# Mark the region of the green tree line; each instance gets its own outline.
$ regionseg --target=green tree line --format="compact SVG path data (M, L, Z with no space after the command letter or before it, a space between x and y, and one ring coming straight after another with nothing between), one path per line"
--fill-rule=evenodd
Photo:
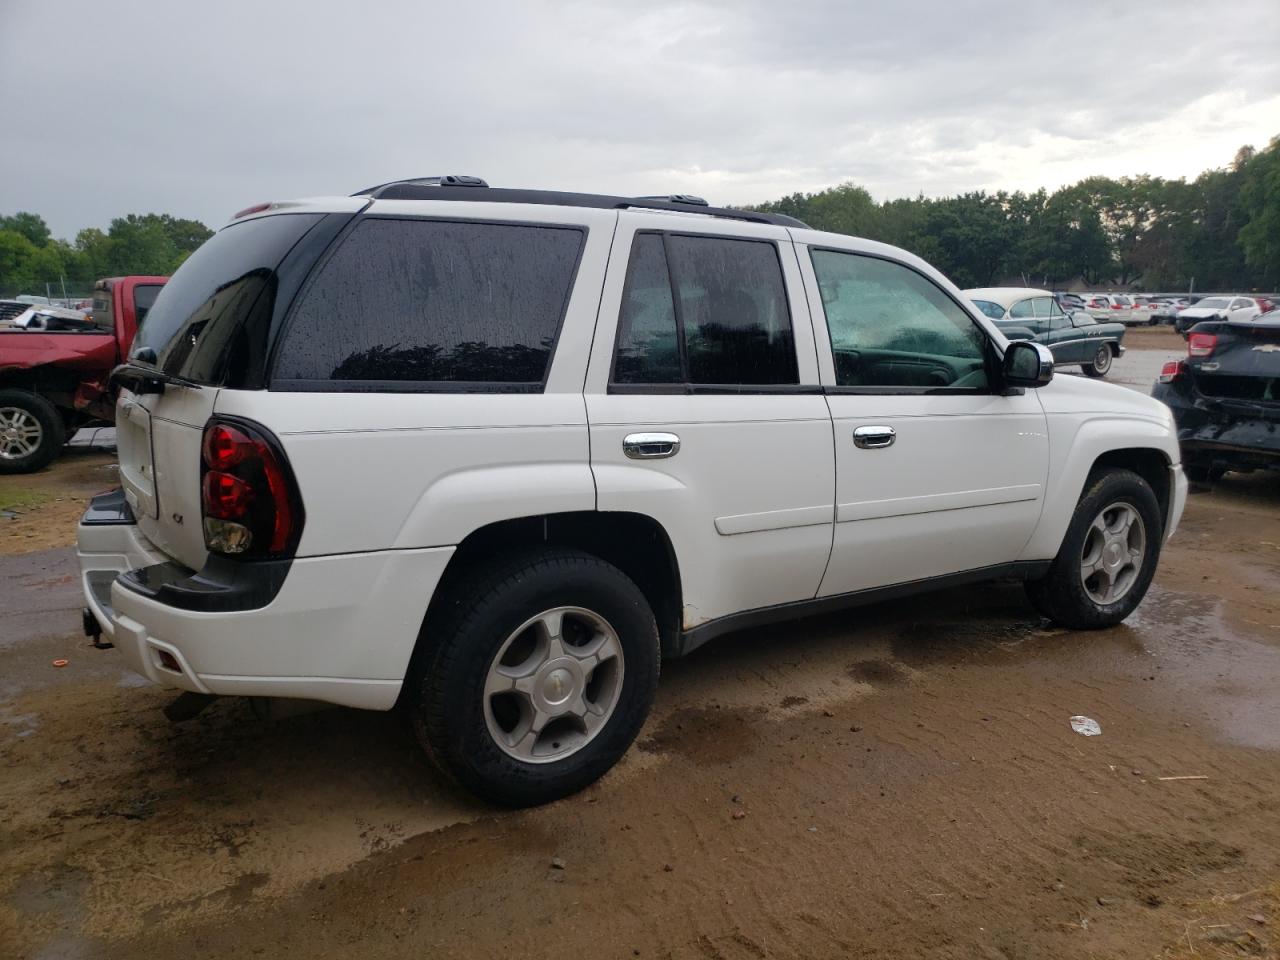
M1192 181L1145 176L1120 178L1092 177L1054 191L974 192L939 198L902 198L876 203L867 190L850 182L815 193L797 193L755 208L795 216L816 228L883 241L915 252L965 287L1016 281L1048 286L1124 287L1139 290L1187 290L1194 280L1196 290L1277 290L1280 286L1280 140L1277 136L1263 151L1242 147L1228 167L1206 171ZM41 216L27 211L0 217L0 296L45 292L46 284L84 291L96 278L133 274L168 275L213 232L203 223L162 214L130 215L112 220L108 230L82 229L73 242L55 239Z
M83 293L99 278L123 275L170 275L185 258L213 234L203 223L162 214L130 215L112 220L107 231L92 227L79 231L73 243L53 238L44 218L32 212L19 212L12 215L0 215L0 297L26 293L44 295L48 286L55 297L61 295L62 287Z
M1089 287L1123 287L1138 290L1188 290L1231 290L1276 291L1280 286L1280 136L1264 150L1242 147L1230 166L1204 172L1192 182L1147 176L1121 178L1091 177L1050 192L973 192L942 198L905 198L876 203L865 188L849 183L815 193L791 195L755 208L795 216L817 229L851 234L909 249L937 267L961 287L1011 283L1063 287L1076 283Z

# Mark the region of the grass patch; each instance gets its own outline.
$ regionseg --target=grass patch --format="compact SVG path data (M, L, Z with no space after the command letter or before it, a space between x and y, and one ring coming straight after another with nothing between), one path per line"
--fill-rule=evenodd
M52 495L47 492L29 488L0 486L0 510L5 510L20 513L26 512L52 499Z

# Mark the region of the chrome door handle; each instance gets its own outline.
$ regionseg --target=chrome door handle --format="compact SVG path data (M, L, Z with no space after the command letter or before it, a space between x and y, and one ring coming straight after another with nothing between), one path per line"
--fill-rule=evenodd
M853 443L860 449L870 449L887 447L893 444L896 438L896 430L891 426L879 425L869 426L856 427L853 432Z
M625 436L622 443L624 454L630 459L651 459L668 458L675 455L680 449L681 441L677 435L669 433L636 433Z

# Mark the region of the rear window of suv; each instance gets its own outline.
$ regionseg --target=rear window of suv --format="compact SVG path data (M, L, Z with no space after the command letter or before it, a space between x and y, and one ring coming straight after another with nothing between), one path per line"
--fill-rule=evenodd
M539 390L545 381L560 324L569 299L585 235L583 228L527 224L408 219L368 218L356 226L299 296L275 358L274 389L369 390Z
M157 367L164 372L204 384L221 385L230 370L238 375L255 361L260 362L277 290L276 270L289 251L324 216L320 214L282 214L248 220L223 228L193 253L158 292L135 338L132 354L135 358L141 349L155 350Z

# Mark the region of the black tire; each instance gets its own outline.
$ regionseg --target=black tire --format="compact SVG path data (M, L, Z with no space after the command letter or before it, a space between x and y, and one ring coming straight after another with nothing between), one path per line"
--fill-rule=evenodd
M616 567L592 555L564 549L543 549L507 559L471 573L429 616L409 678L405 707L416 736L434 764L464 788L491 802L518 808L546 803L580 791L608 771L625 753L641 729L654 699L660 668L660 645L654 616L640 588ZM559 606L583 607L602 616L617 634L624 662L619 700L602 728L575 752L559 760L537 763L520 761L499 747L485 720L484 689L486 674L508 637L532 616Z
M66 434L62 417L58 410L43 397L25 390L17 389L2 389L0 393L0 421L4 421L19 411L40 426L40 434L35 449L24 455L12 452L2 434L6 427L6 422L0 423L0 474L12 474L29 473L42 469L55 459L65 444Z
M1104 469L1090 475L1057 555L1045 577L1025 584L1027 594L1033 605L1041 614L1060 625L1075 629L1101 629L1120 623L1135 609L1144 597L1156 569L1163 539L1163 523L1158 501L1149 484L1136 473L1123 469ZM1146 536L1145 553L1132 585L1117 601L1103 606L1087 593L1079 571L1087 534L1093 521L1104 510L1116 502L1132 506L1142 519Z
M1101 344L1098 349L1092 362L1082 364L1082 370L1088 377L1095 378L1103 377L1109 372L1114 356L1108 344Z

